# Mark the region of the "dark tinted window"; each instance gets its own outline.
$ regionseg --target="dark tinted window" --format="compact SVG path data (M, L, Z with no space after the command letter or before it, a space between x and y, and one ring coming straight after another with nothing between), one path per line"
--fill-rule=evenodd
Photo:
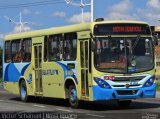
M11 51L11 46L10 41L6 42L5 43L5 62L7 63L11 61L11 57L10 54L11 56L10 52L11 53L10 49Z
M30 62L31 60L31 49L32 45L31 38L26 38L28 39L23 39L23 41L20 52L21 52L22 61L25 62Z
M60 60L62 59L63 47L63 42L62 35L60 34L56 34L58 35L50 35L49 37L45 37L44 46L45 44L44 53L44 59L46 62L48 58L48 61L55 61Z
M77 46L77 34L75 33L67 33L69 34L65 34L64 37L64 48L63 52L64 50L63 55L63 59L66 60L76 60Z
M22 59L20 50L21 48L21 44L20 40L14 40L13 42L12 40L12 45L11 49L12 53L12 62L21 62L21 58Z

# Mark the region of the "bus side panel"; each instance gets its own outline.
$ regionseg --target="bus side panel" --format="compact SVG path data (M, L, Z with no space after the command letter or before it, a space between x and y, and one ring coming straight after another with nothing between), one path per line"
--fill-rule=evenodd
M34 83L32 72L33 72L32 67L32 66L30 63L29 65L24 72L24 74L22 74L24 79L26 80L27 90L28 95L34 95L34 86L35 88Z
M24 75L26 70L27 70L30 64L31 63L7 63L3 65L4 69L3 72L4 80L3 78L4 84L4 88L9 91L15 94L19 94L19 83L18 85L20 77L24 77L24 79L25 79Z
M64 83L64 73L63 69L58 63L54 62L46 62L42 64L43 69L42 70L42 78L43 92L43 96L46 97L52 97L61 98L65 98Z

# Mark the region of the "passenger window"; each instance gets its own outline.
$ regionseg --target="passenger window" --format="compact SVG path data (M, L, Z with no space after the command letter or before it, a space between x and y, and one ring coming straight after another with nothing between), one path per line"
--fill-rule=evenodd
M60 34L58 35L53 35L48 37L48 49L47 47L48 53L48 61L53 61L62 60L63 43L62 36L61 34Z
M63 58L65 60L76 60L77 46L77 34L75 33L68 33L64 35L64 43Z
M12 56L11 54L12 58L12 62L21 62L22 59L20 49L21 48L20 45L20 40L14 40L16 41L12 41L12 47L11 52L12 50Z
M31 38L28 38L24 39L22 44L20 52L21 52L22 61L25 62L30 62L31 60L31 46L32 48L31 44L32 46Z
M11 46L10 41L7 41L5 44L5 62L8 63L11 61L11 57L10 54L11 56L10 52L11 53L10 49L11 51Z

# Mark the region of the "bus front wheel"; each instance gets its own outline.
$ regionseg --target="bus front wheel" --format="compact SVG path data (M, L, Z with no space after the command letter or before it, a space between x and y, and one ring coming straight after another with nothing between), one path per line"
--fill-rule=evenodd
M27 102L27 96L28 98L27 93L27 89L25 80L22 80L20 83L20 97L23 102Z
M74 85L71 85L69 88L69 102L71 107L74 108L78 108L79 102L77 97L77 93L76 89Z

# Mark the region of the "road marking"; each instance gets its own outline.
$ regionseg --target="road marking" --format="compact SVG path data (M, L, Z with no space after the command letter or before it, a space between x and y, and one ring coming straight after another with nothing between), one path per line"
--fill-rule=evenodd
M93 114L85 114L91 116L98 117L102 118L106 116L97 115Z
M63 109L56 109L59 111L71 112L72 112L74 111Z
M24 105L26 104L22 102L18 102L6 100L0 100L0 102L8 103L17 104Z
M39 105L34 105L32 106L44 108L47 106Z

